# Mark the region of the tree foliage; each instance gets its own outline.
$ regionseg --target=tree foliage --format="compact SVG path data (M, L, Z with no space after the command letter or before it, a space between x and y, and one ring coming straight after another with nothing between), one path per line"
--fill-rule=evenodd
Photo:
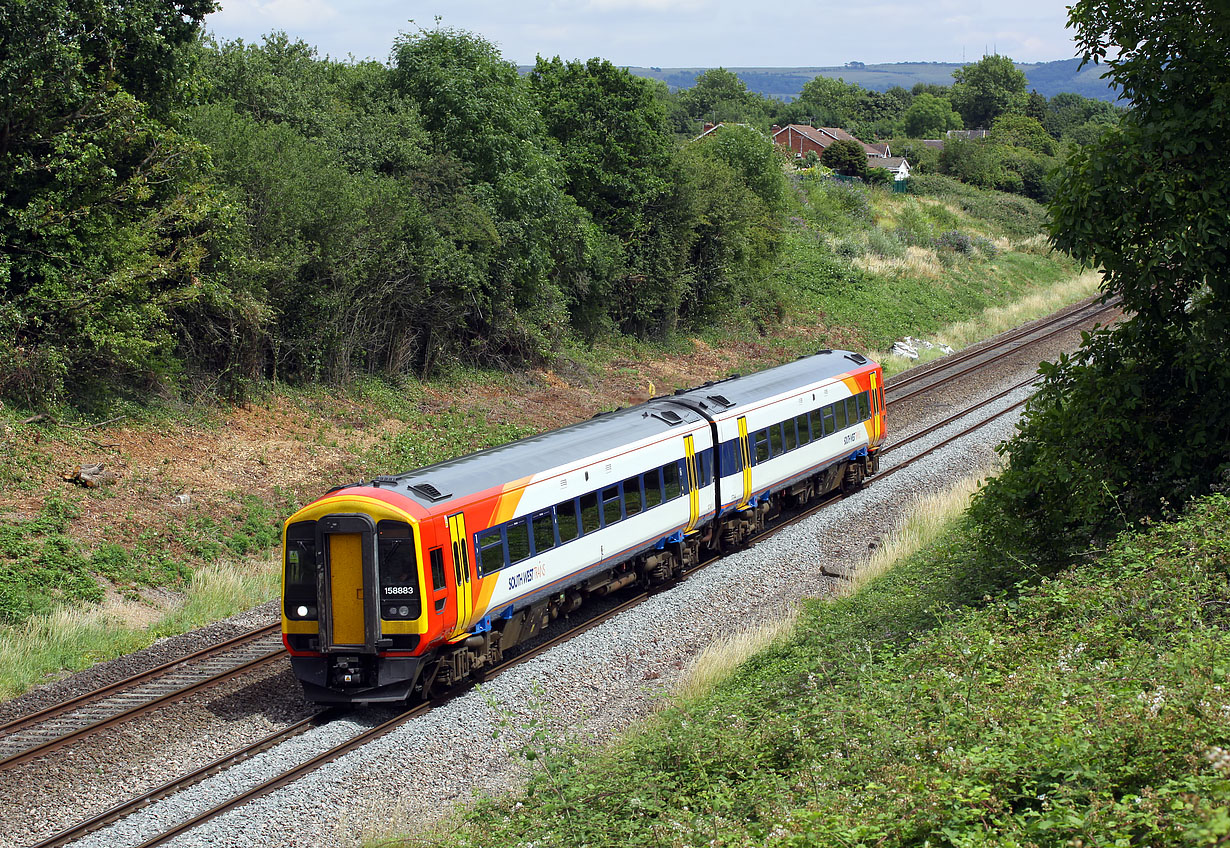
M821 157L821 163L841 174L848 176L866 177L868 170L867 154L862 145L855 141L848 139L840 139L825 149Z
M1026 88L1027 80L1025 74L1017 69L1009 57L993 54L953 71L952 102L969 128L987 127L1002 114L1023 112L1027 102Z
M961 117L953 110L950 100L927 93L922 93L915 97L904 114L904 128L906 135L915 138L938 138L948 130L962 128Z
M1077 354L1043 370L1044 380L1019 434L1006 446L1012 464L982 495L978 508L993 545L1060 563L1130 522L1156 515L1217 483L1230 466L1230 360L1224 344L1230 322L1227 232L1230 223L1230 180L1217 155L1230 135L1226 106L1230 104L1230 22L1211 3L1139 4L1118 0L1082 0L1072 7L1069 21L1088 60L1102 61L1130 107L1117 127L1103 134L1099 145L1074 149L1066 164L1052 208L1054 243L1102 272L1104 293L1122 298L1128 321L1090 336Z
M137 386L174 369L170 308L207 296L207 287L197 276L208 252L208 221L219 212L209 191L197 181L204 153L168 123L185 96L188 67L184 46L194 37L202 17L213 8L212 0L143 0L122 4L57 0L36 3L0 2L0 393L32 403L54 400L95 380Z

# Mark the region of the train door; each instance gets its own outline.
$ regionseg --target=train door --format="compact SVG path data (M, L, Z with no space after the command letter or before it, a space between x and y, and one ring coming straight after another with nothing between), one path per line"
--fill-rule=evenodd
M687 479L689 494L689 522L684 532L692 532L699 520L699 492L697 464L694 442L694 437L687 434L684 438L685 446L685 459Z
M743 486L743 494L736 507L741 510L747 507L752 495L752 474L748 426L745 416L741 416L737 419L738 427L738 452L739 462L742 470Z
M456 581L456 618L454 635L459 635L467 631L473 611L473 589L471 569L470 545L466 534L464 514L458 513L448 517L448 523L452 547L454 570Z
M882 434L880 414L882 410L882 404L880 398L878 374L872 370L870 374L870 381L871 431L871 444L877 443Z
M370 519L363 515L329 515L317 522L317 531L321 535L317 549L325 551L324 564L318 579L325 585L318 587L318 594L325 602L321 611L321 643L326 650L343 649L359 649L375 643L377 635L375 631L379 621L375 592L367 593L366 588L378 586L375 557L375 529Z

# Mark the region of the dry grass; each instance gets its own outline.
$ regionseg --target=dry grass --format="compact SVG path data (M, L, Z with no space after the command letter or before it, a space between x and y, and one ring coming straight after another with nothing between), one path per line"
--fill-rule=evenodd
M1007 305L989 308L975 318L949 325L928 337L929 341L945 343L958 350L1054 312L1097 293L1100 274L1096 271L1088 271ZM883 351L878 357L887 377L943 355L937 350L923 350L916 361Z
M1010 304L988 309L976 318L950 325L939 332L936 337L956 349L960 349L974 343L1019 326L1024 323L1049 314L1096 293L1101 276L1098 271L1088 271Z
M908 246L904 257L885 257L872 254L866 254L853 260L856 267L872 273L901 273L915 278L938 279L943 275L944 269L935 251L930 249L913 246Z
M983 479L993 472L988 469L960 480L950 488L941 492L918 496L907 508L907 513L865 562L856 570L854 579L842 585L839 594L845 596L857 593L864 585L890 570L899 561L913 554L940 536L954 519L964 512L973 493Z
M188 590L181 595L163 591L153 598L138 599L111 594L104 603L62 607L49 614L34 617L20 625L0 628L0 699L12 698L32 687L101 661L143 648L161 636L184 632L258 605L276 595L279 574L275 562L266 556L237 562L225 562L202 567L195 572Z
M713 642L695 658L676 690L677 694L685 698L693 698L703 694L728 675L744 661L767 646L775 640L791 632L797 618L797 609L791 608L772 621L762 623L749 630L739 632Z

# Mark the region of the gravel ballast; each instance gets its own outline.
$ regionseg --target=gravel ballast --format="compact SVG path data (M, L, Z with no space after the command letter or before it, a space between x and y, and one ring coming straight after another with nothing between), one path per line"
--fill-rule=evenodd
M694 657L715 639L778 615L801 597L830 592L834 581L820 572L824 566L856 566L876 540L890 531L906 503L923 494L941 491L955 480L987 467L993 460L992 446L1011 434L1015 412L911 466L748 550L728 556L676 587L465 694L285 788L202 825L169 844L180 846L354 845L383 833L421 829L448 812L449 803L514 787L524 776L522 760L507 753L521 735L516 729L535 715L574 738L591 739L597 744L649 713L680 679ZM350 719L313 731L77 843L86 846L136 846L170 822L190 817L261 780L335 744L365 722ZM940 432L911 447L910 454L945 438ZM1001 402L1004 408L1027 394L1023 390ZM385 712L360 713L375 722ZM494 739L502 721L512 726Z

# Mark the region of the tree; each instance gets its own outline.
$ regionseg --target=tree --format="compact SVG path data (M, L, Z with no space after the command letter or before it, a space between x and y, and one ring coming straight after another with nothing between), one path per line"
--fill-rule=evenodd
M210 281L197 276L210 253L209 240L217 200L200 180L205 152L176 132L171 124L187 93L188 52L203 17L214 8L213 0L136 0L124 3L4 0L0 5L0 393L34 405L62 399L65 388L108 379L113 386L145 385L175 371L172 307L207 296Z
M833 169L838 173L849 176L866 177L868 170L867 154L862 145L855 141L848 139L842 139L835 142L826 149L821 157L822 164Z
M948 100L928 93L921 93L914 98L904 116L906 134L913 138L937 138L950 129L960 129L962 125L960 116L953 111L951 104Z
M709 120L715 122L745 120L747 109L752 99L744 82L735 74L721 67L710 69L698 76L693 86L683 93L682 97L687 113L695 120Z
M1158 516L1221 483L1230 467L1230 356L1224 344L1230 323L1230 177L1218 160L1230 132L1230 52L1230 21L1213 0L1162 4L1109 0L1078 0L1068 16L1087 61L1102 62L1129 107L1118 126L1102 135L1098 145L1074 149L1063 169L1052 208L1054 244L1100 272L1105 295L1121 297L1129 319L1112 330L1093 332L1075 355L1043 368L1044 379L1018 435L1003 448L1012 457L1008 469L984 489L974 508L991 549L1049 564L1062 564L1143 517Z
M952 73L956 83L951 88L951 100L968 128L988 127L1000 114L1023 112L1027 101L1026 94L1027 79L1024 73L1018 70L1010 58L995 54L957 69Z
M1023 148L1047 156L1053 156L1056 149L1055 141L1037 119L1021 114L1014 115L1001 115L992 124L989 137L992 143Z

